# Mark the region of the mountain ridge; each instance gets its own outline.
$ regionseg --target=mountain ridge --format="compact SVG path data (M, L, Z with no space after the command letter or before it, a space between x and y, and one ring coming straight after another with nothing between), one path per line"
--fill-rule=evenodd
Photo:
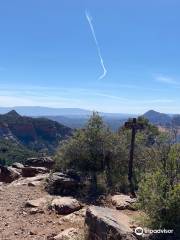
M54 116L60 116L58 115L65 116L72 116L77 115L86 116L90 116L93 112L93 110L89 110L80 108L53 108L49 107L33 106L17 106L13 107L0 107L0 114L6 114L6 113L11 111L14 110L21 115L28 116L49 116L47 115ZM116 117L122 116L120 117L127 116L133 116L138 114L119 113L114 113L98 112L103 116L118 116Z
M84 126L87 122L89 118L93 111L79 108L54 108L37 106L35 107L31 106L27 107L19 106L12 108L6 108L0 107L0 113L4 113L5 116L11 115L15 118L18 118L22 116L37 118L46 118L64 125L70 128L80 128ZM141 115L146 118L153 124L168 127L172 126L180 125L180 114L170 114L162 113L154 110L150 110ZM109 113L99 112L103 119L106 124L113 130L117 130L128 118L136 117L139 115L133 114L113 113Z
M71 135L72 130L68 127L64 126L64 125L52 120L41 117L42 118L37 118L25 117L20 115L14 110L4 114L0 114L0 140L4 139L12 141L23 145L27 147L32 150L38 151L44 149L45 149L51 152L57 147L60 141L65 139L67 136Z

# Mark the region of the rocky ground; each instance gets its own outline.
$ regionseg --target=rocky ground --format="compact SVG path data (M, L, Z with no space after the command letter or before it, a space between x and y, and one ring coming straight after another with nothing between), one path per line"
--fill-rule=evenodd
M56 214L54 211L48 210L48 204L41 208L33 207L26 207L27 201L42 198L46 198L48 194L44 190L43 186L43 182L38 186L30 186L27 184L22 185L19 180L18 184L12 183L14 184L4 185L0 187L0 238L2 240L40 240L51 239L51 236L55 236L66 229L73 227L74 228L78 228L79 232L83 231L84 223L83 210L77 211L74 215L72 212L70 219L66 218L62 215Z
M69 175L58 172L50 174L48 169L41 166L38 159L30 159L32 166L24 166L16 162L12 167L1 167L0 176L0 240L84 240L86 235L87 240L105 240L109 239L116 240L137 240L133 229L138 226L135 220L141 214L132 207L135 200L126 195L119 194L112 196L102 196L96 207L85 201L76 199L69 195L67 196L67 192L76 192L78 187L78 179L72 177L72 171ZM51 163L50 159L40 159L43 164L47 163ZM109 237L109 233L113 233L113 237ZM47 183L50 188L44 188ZM33 166L38 163L39 167ZM65 192L66 196L62 196ZM53 193L58 193L58 196Z

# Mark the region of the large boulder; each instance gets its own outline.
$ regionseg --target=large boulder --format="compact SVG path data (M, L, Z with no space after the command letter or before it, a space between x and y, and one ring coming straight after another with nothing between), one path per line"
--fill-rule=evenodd
M79 201L73 198L69 197L57 197L59 198L55 198L52 202L51 205L51 209L55 210L58 214L63 214L61 215L68 214L69 214L76 211L80 210L82 206Z
M130 196L122 194L119 194L112 196L111 200L113 205L117 208L115 209L122 210L126 209L133 210L134 210L133 203L137 202L136 201L136 199L135 198L131 198Z
M15 169L16 168L10 167L0 166L0 182L10 183L19 178L21 174Z
M25 165L29 166L40 167L45 167L50 169L52 168L54 164L54 160L52 158L48 157L38 157L36 158L29 158L25 161Z
M105 240L109 239L114 240L136 240L138 239L134 236L133 231L130 227L130 221L129 217L122 213L116 210L108 208L93 206L92 206L87 209L86 214L85 220L86 228L87 240Z
M72 195L77 192L78 188L80 185L80 181L66 174L60 172L56 172L52 174L50 174L50 175L48 179L47 178L47 183L46 190L51 194L68 195Z
M42 167L24 167L22 170L22 176L25 177L34 177L38 174L44 174L50 171L46 168Z

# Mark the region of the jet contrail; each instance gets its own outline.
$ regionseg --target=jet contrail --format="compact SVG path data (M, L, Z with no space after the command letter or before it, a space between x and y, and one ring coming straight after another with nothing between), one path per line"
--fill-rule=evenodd
M101 52L98 41L96 37L95 31L92 23L92 18L90 14L86 11L85 14L91 30L93 38L97 48L98 56L99 56L101 65L103 70L103 74L98 78L101 79L102 79L106 76L107 72L106 68L105 67Z

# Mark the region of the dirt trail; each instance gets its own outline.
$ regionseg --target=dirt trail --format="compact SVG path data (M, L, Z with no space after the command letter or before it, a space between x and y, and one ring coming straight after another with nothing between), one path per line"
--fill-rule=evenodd
M43 212L34 214L30 213L30 209L25 206L26 201L40 198L46 196L47 194L43 189L42 184L41 186L31 187L27 185L6 185L0 186L0 239L3 240L46 240L48 236L55 235L59 234L62 231L70 227L74 227L82 230L84 222L82 217L79 221L72 222L70 221L64 221L63 217L47 209L43 209Z
M69 228L76 228L81 237L83 236L84 228L84 219L86 208L87 206L80 210L65 216L56 214L54 211L48 209L48 207L52 201L48 202L47 201L44 207L41 206L36 208L27 207L25 203L29 200L35 200L40 198L44 198L49 200L50 196L44 189L44 180L47 176L38 175L34 178L26 178L15 181L13 183L4 185L0 185L0 240L51 240L53 236L57 235L63 231ZM132 220L139 215L138 211L123 210L122 213L123 213ZM105 203L106 207L114 208L110 203L107 196ZM33 186L29 186L29 183L35 182L39 182ZM133 220L129 226L128 222L128 227L132 226ZM120 218L123 219L124 217Z

